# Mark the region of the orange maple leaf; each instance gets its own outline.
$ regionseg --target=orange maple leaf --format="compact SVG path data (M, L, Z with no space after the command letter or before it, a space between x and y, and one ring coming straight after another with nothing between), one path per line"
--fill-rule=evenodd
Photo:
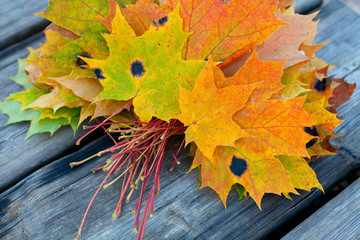
M306 98L302 97L284 100L268 100L258 103L249 104L234 115L234 121L239 124L239 126L250 134L262 140L264 144L271 146L274 155L289 155L309 157L305 146L307 142L314 138L314 137L303 131L303 127L310 127L317 124L314 116L309 114L302 107L302 106Z
M219 78L216 83L217 87L220 88L226 87L232 85L245 85L257 83L261 82L253 93L250 100L254 102L257 101L261 101L271 96L271 94L275 93L279 91L284 87L281 82L281 77L283 73L283 69L284 61L278 62L264 62L259 60L256 50L254 50L243 66L237 71L233 77L226 78L222 79Z
M215 85L218 78L224 79L223 75L216 66L210 58L207 64L198 77L194 88L192 92L180 87L180 107L182 114L177 118L188 127L185 132L187 144L194 141L198 147L207 158L212 160L212 156L216 146L233 146L235 141L242 137L249 135L237 125L232 119L232 115L244 107L249 97L256 87L257 84L238 85L234 85L219 89Z
M205 59L211 57L216 61L226 61L225 64L237 58L250 50L255 46L263 43L272 32L285 24L276 18L274 14L277 9L277 0L254 0L250 1L234 0L227 4L222 1L218 0L190 1L192 0L167 0L166 4L170 6L174 9L179 3L181 7L180 14L184 21L183 28L184 31L193 33L189 38L183 49L183 59Z
M122 14L128 23L132 28L137 36L139 36L146 32L155 20L164 19L161 21L167 21L166 15L171 12L172 9L167 5L160 6L156 4L151 0L139 0L134 4L130 4L125 8L120 8ZM103 18L98 19L111 33L112 27L111 23L115 16L116 10L118 3L114 0L109 0L109 13Z
M300 15L294 13L294 8L292 7L285 12L286 13L277 12L276 17L282 21L288 24L288 25L276 30L263 44L258 47L258 52L259 58L263 61L280 61L286 59L284 67L286 68L306 60L310 59L309 56L302 54L299 50L300 45L309 55L315 52L325 44L311 46L312 42L316 34L316 30L317 22L313 21L313 19L317 13L315 13L308 15Z

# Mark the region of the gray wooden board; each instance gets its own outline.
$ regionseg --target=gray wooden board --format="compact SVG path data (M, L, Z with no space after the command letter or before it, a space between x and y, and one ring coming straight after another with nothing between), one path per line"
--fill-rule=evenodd
M41 17L33 15L33 13L38 13L44 10L48 4L48 0L0 0L0 50L4 49L13 44L21 41L29 37L35 33L42 31L49 22Z
M354 239L360 239L360 190L360 179L353 183L337 196L313 214L307 219L284 237L281 240L291 240L295 239L299 240L318 239L329 239L333 240Z
M170 152L166 151L166 163L161 174L161 193L155 202L155 218L149 219L145 239L251 239L265 237L322 195L321 191L303 192L301 196L294 196L292 201L279 196L269 194L263 199L262 206L263 211L260 211L252 200L237 200L236 192L232 191L227 201L228 209L225 210L215 192L210 189L196 189L198 176L197 169L185 175L192 161L182 153L180 159L183 163L171 173L167 171L172 161ZM0 239L74 239L83 214L92 195L104 177L104 173L90 174L90 170L104 161L106 157L93 161L74 169L68 167L69 162L79 160L96 151L103 143L104 139L98 139L83 149L39 169L0 195ZM359 38L346 36L358 33L360 29L360 17L343 5L332 1L320 14L321 19L319 28L320 33L316 41L333 40L318 55L331 63L340 63L340 67L337 71L338 77L346 77L356 76L359 63L349 66L347 61L341 61L345 57L351 61L360 56ZM337 131L344 134L343 144L337 155L319 159L316 163L311 164L317 173L320 182L327 191L353 171L359 168L360 144L359 114L360 110L360 92L358 88L351 100L340 109L340 115L345 116L345 121ZM83 239L135 239L132 229L133 218L130 213L134 199L123 207L123 216L115 222L111 216L119 195L119 184L108 189L101 191L92 208L84 228ZM343 44L344 37L348 42ZM179 139L175 144L179 145Z
M303 14L305 14L312 11L313 10L321 6L323 0L297 0L295 6L295 12Z
M302 196L294 196L292 201L276 195L266 195L262 205L263 211L260 211L252 200L238 200L236 193L232 191L227 202L229 209L225 210L220 200L214 191L208 188L202 189L196 189L198 174L197 169L185 175L191 164L191 158L185 156L183 151L180 158L181 164L172 172L167 171L171 164L171 154L168 150L165 157L166 163L161 174L161 185L162 189L160 195L155 201L155 217L148 222L145 239L256 239L264 237L292 216L300 211L310 202L322 195L321 190L316 190L309 193L301 191ZM103 146L104 138L69 156L52 163L40 169L1 195L0 239L73 239L87 205L98 186L104 177L104 173L91 174L90 169L98 166L106 160L107 156L73 169L68 168L69 162L79 160L99 151L99 146ZM134 218L130 213L134 203L134 199L124 206L121 218L115 221L111 216L119 195L119 183L105 190L101 190L92 207L85 225L82 239L135 239L136 235L132 231ZM340 150L337 157L323 158L313 165L326 191L330 188L336 179L352 170L355 165L359 165L356 159L346 151ZM174 141L177 147L180 141Z
M49 134L38 134L31 137L26 141L24 140L30 123L21 123L0 127L0 192L12 186L26 176L40 167L64 155L76 150L75 145L76 139L85 132L80 130L75 138L71 127L66 127L62 128L55 133L50 140ZM22 88L11 80L9 78L17 73L18 64L17 59L26 57L28 53L27 47L37 48L40 42L44 41L44 34L38 34L25 41L0 52L0 83L1 87L0 96L0 103L10 94L22 90ZM0 113L0 126L6 123L8 118L5 114ZM99 131L96 134L84 142L85 143L99 136Z

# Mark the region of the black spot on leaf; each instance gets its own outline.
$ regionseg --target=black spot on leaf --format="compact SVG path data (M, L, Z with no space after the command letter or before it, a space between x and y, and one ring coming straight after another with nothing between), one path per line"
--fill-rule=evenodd
M131 74L135 77L140 77L144 75L146 71L144 67L143 62L139 60L136 60L132 62L130 69Z
M327 78L326 78L322 80L320 80L316 78L315 81L314 87L316 91L317 90L319 92L324 92L326 89L328 84L327 83Z
M309 134L313 136L319 136L319 132L318 134L317 130L315 126L311 127L312 128L308 127L304 127L304 131Z
M316 143L318 139L317 138L313 138L315 139L312 139L308 142L306 144L306 148L310 148Z
M87 69L88 64L82 59L78 57L92 58L93 57L89 54L87 53L81 53L83 54L76 55L76 59L77 57L75 64L82 69Z
M158 20L159 27L160 26L161 26L165 25L168 21L168 19L169 21L168 16L166 16Z
M245 173L247 169L247 163L244 159L233 156L232 161L230 167L231 172L235 175L239 177L241 177L243 173Z
M94 68L92 69L93 71L96 75L96 76L99 80L103 80L106 79L103 74L103 71L99 68Z

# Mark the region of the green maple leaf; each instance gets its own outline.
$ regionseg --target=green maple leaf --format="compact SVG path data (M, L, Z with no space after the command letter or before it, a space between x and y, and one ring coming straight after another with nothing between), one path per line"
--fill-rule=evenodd
M106 42L102 35L99 33L84 33L82 37L71 42L65 45L63 48L51 55L45 58L55 62L63 69L68 69L72 71L71 75L79 77L87 77L96 78L96 76L93 71L92 71L85 66L78 65L79 56L85 56L98 59L104 59L108 56L109 52Z
M56 62L59 66L59 72L66 73L66 69L68 70L67 75L71 71L73 75L84 77L91 77L96 78L95 74L90 70L78 66L76 62L78 59L78 55L85 55L96 58L106 58L108 51L106 43L101 33L108 33L108 29L98 20L104 18L108 13L109 9L108 0L75 0L71 1L61 0L50 0L48 8L43 12L38 15L43 17L64 28L80 36L80 38L70 42L53 54L44 58Z
M60 128L63 126L69 125L69 121L65 118L61 118L55 119L45 118L47 119L43 119L36 121L31 121L31 124L28 131L25 139L26 139L33 135L38 133L42 133L49 132L51 136Z
M78 125L80 114L80 108L71 108L63 107L54 112L54 110L50 108L37 108L23 109L27 106L35 101L40 97L46 94L49 91L36 88L38 87L34 87L27 90L20 92L18 92L10 96L1 104L0 109L3 113L9 116L9 119L6 125L19 122L26 121L32 121L28 132L26 138L37 133L49 132L51 135L62 126L71 125L71 126L75 133Z
M65 0L49 0L49 5L46 10L37 15L46 18L52 22L77 34L81 35L86 32L105 32L108 30L96 19L104 17L107 14L109 9L107 0L71 0L73 1Z
M18 65L19 65L17 74L13 77L10 77L11 81L12 80L21 86L26 89L32 88L34 85L33 83L29 82L27 84L27 76L25 71L24 68L27 64L27 63L22 61L22 59L18 59Z
M31 121L35 120L35 121L40 119L41 113L38 111L30 109L22 110L21 111L22 105L22 103L16 100L12 99L9 99L4 101L4 102L0 104L0 109L2 113L8 115L9 118L5 125L26 121Z
M46 18L50 21L79 35L88 32L100 33L101 32L107 32L106 27L97 20L103 18L108 14L109 8L108 0L49 0L49 5L46 10L36 15ZM115 0L121 7L125 7L129 4L134 4L137 0Z
M110 50L110 56L105 60L99 60L82 58L94 69L99 72L100 77L104 90L97 98L102 99L126 100L133 99L134 110L143 121L150 121L153 116L166 121L180 114L179 101L179 85L188 90L192 90L195 79L205 65L205 61L192 60L188 61L182 60L181 55L181 50L190 34L182 31L182 26L183 22L179 14L179 9L169 14L169 21L162 27L152 27L145 33L141 36L137 37L122 15L118 8L112 24L113 32L109 35L104 35Z
M246 197L246 189L241 184L237 183L233 185L239 196L239 199L242 199L245 195Z
M4 101L0 106L0 110L5 114L9 116L9 119L5 125L26 121L31 121L31 123L25 139L26 139L35 134L40 133L49 132L52 136L60 127L65 126L70 124L75 133L79 119L79 114L71 118L70 121L64 117L59 117L54 119L48 118L41 119L41 111L31 109L21 110L23 104L18 101L13 99L9 99ZM42 108L38 110L43 110Z
M33 120L27 133L26 139L35 134L49 132L51 136L60 128L64 126L70 125L73 130L75 135L78 126L80 115L80 108L71 108L63 107L55 112L50 108L36 108L41 114L40 120Z

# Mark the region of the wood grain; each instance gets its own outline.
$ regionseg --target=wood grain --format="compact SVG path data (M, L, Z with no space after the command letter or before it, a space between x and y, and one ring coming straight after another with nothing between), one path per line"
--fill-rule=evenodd
M337 196L299 225L292 231L285 236L282 240L291 240L296 239L301 240L314 239L314 235L318 239L330 239L334 240L353 239L360 239L360 228L359 230L360 222L360 178L357 181L353 183Z
M40 17L33 15L34 13L38 13L44 10L48 4L48 0L1 0L0 5L0 51L16 43L20 42L29 37L37 33L42 31L49 23L48 21Z
M302 14L305 14L310 12L313 11L321 6L323 0L297 0L295 6L295 12Z
M345 4L354 11L358 13L359 15L360 13L360 1L356 0L338 0L338 1L343 3ZM324 0L323 4L326 4L332 0Z

